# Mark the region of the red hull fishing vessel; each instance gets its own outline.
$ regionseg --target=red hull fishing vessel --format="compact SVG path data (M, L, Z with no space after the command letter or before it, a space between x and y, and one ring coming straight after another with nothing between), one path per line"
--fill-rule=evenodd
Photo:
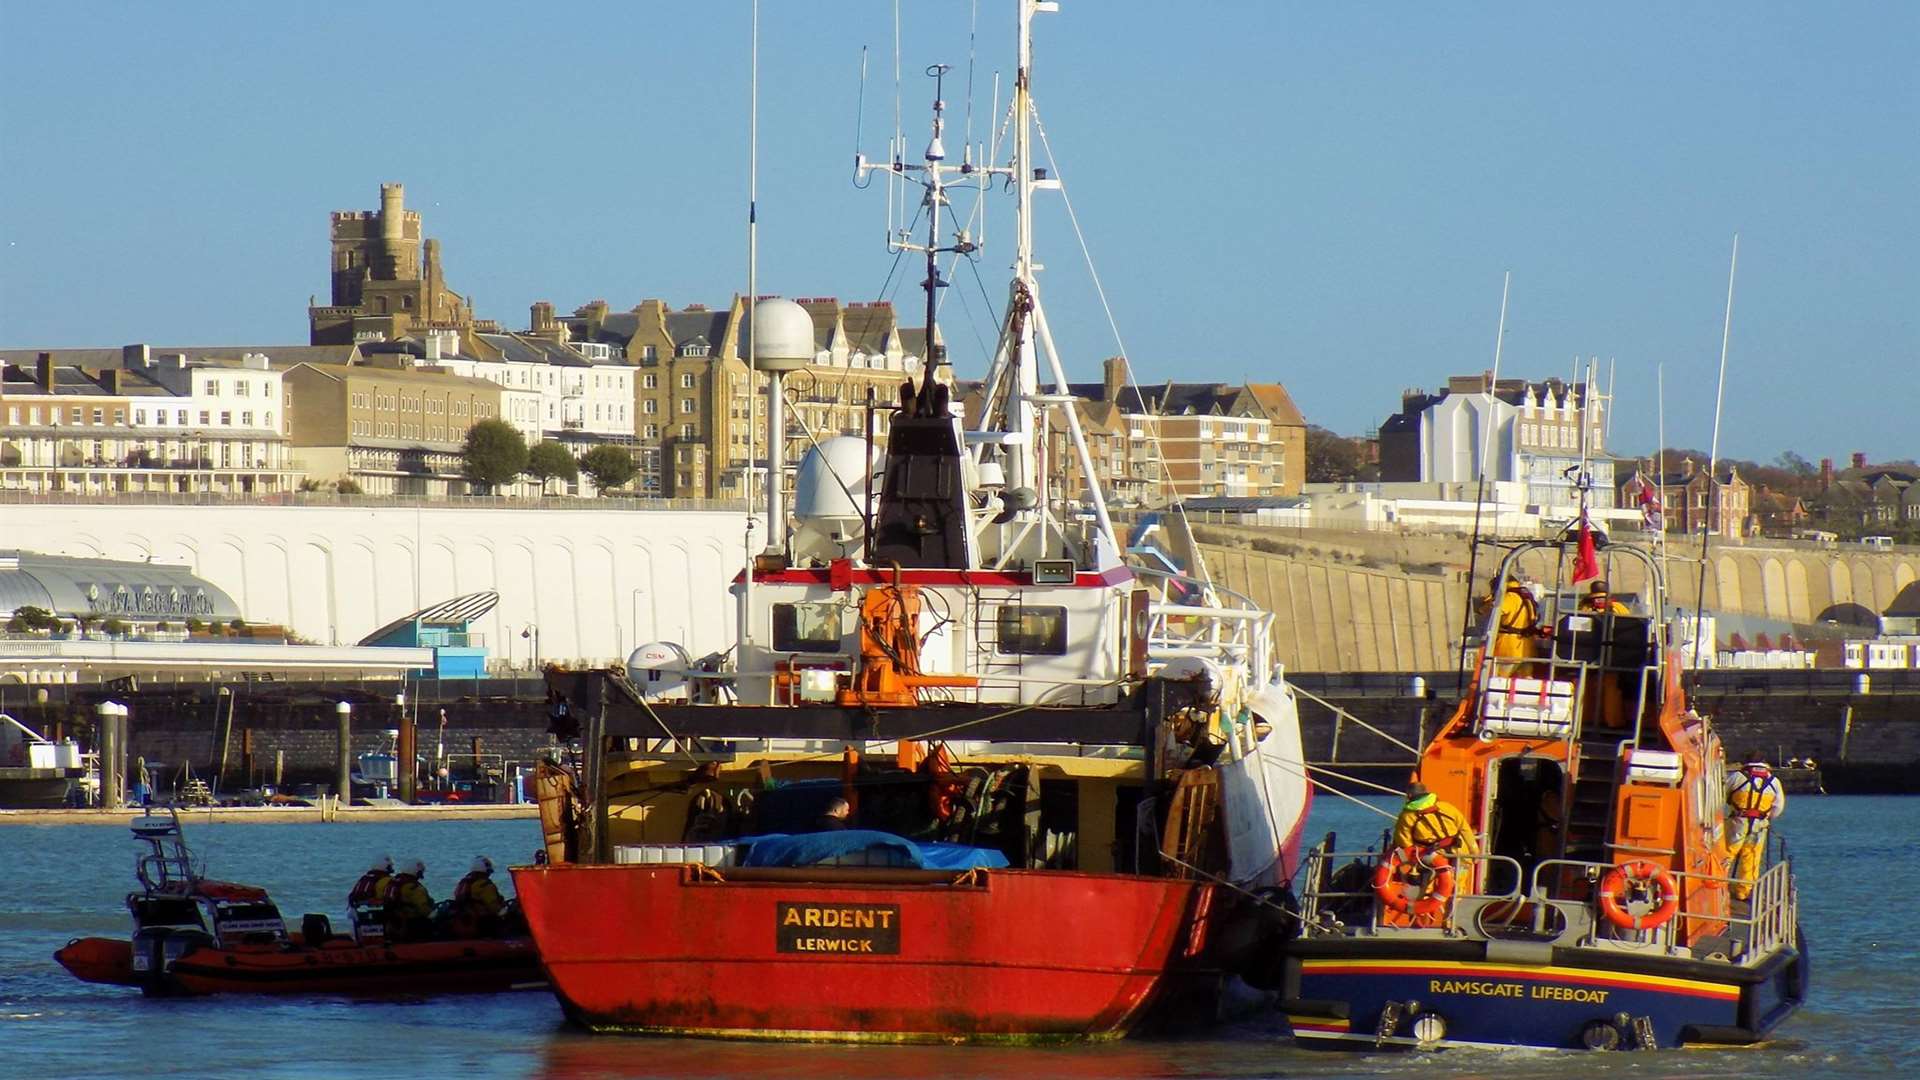
M1171 970L1202 955L1207 939L1195 908L1211 899L1210 888L1187 881L1108 875L1061 875L1009 870L991 872L893 871L877 874L775 870L705 873L699 868L577 866L535 875L536 889L593 907L595 923L673 928L637 951L628 940L587 933L560 936L545 959L570 1016L594 1030L823 1040L1094 1037L1122 1035ZM1071 909L1071 920L1043 915ZM541 900L528 907L538 920Z
M860 162L861 173L919 186L932 214L922 240L893 230L893 247L927 255L927 358L886 409L869 406L867 436L816 440L796 470L790 521L782 483L767 485L766 548L734 583L738 646L698 664L669 644L639 649L624 672L554 673L555 712L585 727L578 782L549 769L541 781L549 862L514 869L516 888L554 989L571 1019L595 1031L824 1040L926 1041L1114 1038L1155 1007L1203 1006L1227 977L1273 980L1308 794L1294 700L1270 654L1267 612L1208 581L1179 511L1141 525L1123 550L1095 483L1082 505L1050 487L1037 453L1049 424L1066 430L1087 477L1095 475L1039 303L1027 215L1042 173L1029 160L1029 22L1041 4L1019 0L1019 70L1008 128L1012 165L945 163L939 110L924 163L908 163L897 139L887 162ZM970 256L978 247L965 231L942 247L953 189L1004 183L1018 196L1013 286L987 375L961 408L933 326L939 255ZM747 349L768 383L769 476L784 476L783 378L823 348L807 311L787 300L755 303ZM1057 389L1041 392L1042 365Z
M143 888L126 898L135 926L131 938L78 938L56 952L55 959L74 976L88 982L135 987L156 996L226 993L314 993L368 995L501 991L545 986L531 939L523 937L430 941L390 944L334 936L325 916L307 915L300 932L292 934L264 888L211 880L200 874L182 836L177 816L134 818L133 835L149 849L135 864Z

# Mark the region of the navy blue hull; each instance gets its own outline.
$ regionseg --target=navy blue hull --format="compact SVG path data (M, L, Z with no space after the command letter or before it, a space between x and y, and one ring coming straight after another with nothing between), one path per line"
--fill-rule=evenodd
M1412 1046L1436 1038L1443 1044L1572 1048L1602 1045L1674 1047L1704 1043L1742 1044L1761 1040L1798 1005L1805 971L1797 954L1789 954L1757 980L1729 971L1727 980L1564 966L1493 963L1482 960L1295 957L1290 960L1288 1015L1301 1044L1370 1047L1378 1042ZM1381 1019L1390 1002L1401 1008L1391 1032L1381 1033Z

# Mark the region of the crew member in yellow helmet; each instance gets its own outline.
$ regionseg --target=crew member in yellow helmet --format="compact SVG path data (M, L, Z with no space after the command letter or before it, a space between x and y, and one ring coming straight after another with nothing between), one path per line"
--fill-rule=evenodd
M1517 579L1508 579L1500 599L1497 630L1491 652L1496 658L1523 659L1538 655L1539 608L1534 596L1524 583ZM1489 595L1481 598L1480 603L1484 609L1492 606L1495 600Z
M1741 768L1727 778L1728 823L1727 830L1729 851L1734 857L1732 896L1740 901L1749 899L1764 861L1770 823L1784 811L1786 797L1783 786L1762 755L1756 752L1747 755Z
M1423 784L1416 782L1410 786L1405 803L1397 819L1394 832L1394 845L1399 846L1419 846L1435 849L1450 854L1477 855L1478 848L1472 828L1460 810L1439 798Z

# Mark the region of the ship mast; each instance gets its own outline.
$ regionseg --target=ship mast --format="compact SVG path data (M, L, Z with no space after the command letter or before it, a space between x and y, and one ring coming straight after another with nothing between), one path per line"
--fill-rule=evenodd
M966 228L955 228L951 244L940 245L940 216L947 209L952 177L978 182L983 193L989 180L1004 180L1017 196L1012 276L1005 319L984 381L979 429L966 435L975 465L997 467L1002 508L994 523L1013 526L1015 535L1056 538L1041 543L1054 551L1060 529L1051 514L1046 470L1042 465L1042 408L1060 405L1100 532L1112 557L1120 550L1039 295L1037 275L1042 266L1033 256L1033 202L1035 191L1061 186L1034 164L1032 138L1035 121L1031 91L1032 21L1034 14L1059 10L1053 0L1017 0L1017 73L1008 117L1011 145L1008 165L975 164L973 145L967 145L960 164L949 164L943 141L945 103L938 94L947 65L931 65L925 72L937 81L932 134L921 164L909 164L895 148L891 162L877 163L856 155L856 179L881 170L911 179L923 189L922 205L929 219L924 240L914 238L910 229L889 227L889 251L925 254L927 362L916 408L932 401L934 365L946 363L945 349L935 343L939 289L948 286L939 273L940 254L971 255L981 248ZM1056 386L1052 394L1041 392L1041 364L1045 362ZM1001 551L1002 562L1014 555Z

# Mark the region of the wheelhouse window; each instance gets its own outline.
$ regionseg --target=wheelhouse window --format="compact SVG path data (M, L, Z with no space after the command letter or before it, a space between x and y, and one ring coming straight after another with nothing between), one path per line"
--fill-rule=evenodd
M802 603L775 604L772 609L773 645L775 651L793 652L837 653L841 651L842 608L836 603Z
M1058 606L1007 605L997 612L997 652L1004 655L1062 655L1066 653L1067 631L1066 608Z

